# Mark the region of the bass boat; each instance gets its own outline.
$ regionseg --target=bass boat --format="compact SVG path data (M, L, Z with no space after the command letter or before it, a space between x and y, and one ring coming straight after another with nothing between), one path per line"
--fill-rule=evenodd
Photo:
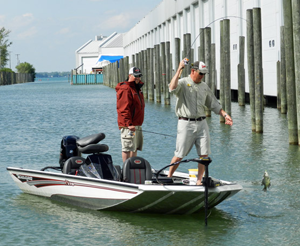
M208 176L208 166L211 161L211 158L189 159L168 165L160 170L153 169L147 160L141 157L132 157L128 159L121 165L113 165L111 155L107 154L108 145L98 143L106 137L102 132L82 138L75 136L65 136L61 141L61 148L59 166L47 166L39 170L11 167L7 167L8 172L19 188L26 193L44 197L74 205L95 210L105 210L170 214L191 214L210 209L242 190L242 186L236 183L216 179ZM164 170L169 166L191 161L205 165L205 176L202 181L203 185L199 186L192 182L189 173L175 172L172 178L167 177L168 171ZM86 154L86 159L81 155Z

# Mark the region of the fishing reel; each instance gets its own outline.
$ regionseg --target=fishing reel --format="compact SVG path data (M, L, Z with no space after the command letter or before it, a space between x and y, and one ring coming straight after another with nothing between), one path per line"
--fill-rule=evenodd
M187 66L189 64L189 60L190 59L186 58L182 61L184 61L184 65ZM185 67L182 67L180 72L179 75L179 79L181 76L182 72L184 68Z
M185 66L187 66L189 63L189 59L187 58L185 58L184 61Z

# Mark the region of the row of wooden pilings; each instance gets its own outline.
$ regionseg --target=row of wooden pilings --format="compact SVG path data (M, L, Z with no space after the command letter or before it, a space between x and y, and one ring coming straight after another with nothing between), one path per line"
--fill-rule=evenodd
M129 57L125 57L118 62L112 63L105 67L104 72L104 85L114 88L119 82L126 80L130 67L135 66L140 68L143 74L142 82L146 82L143 87L144 98L159 103L164 99L164 103L170 105L170 94L168 88L168 84L171 80L174 73L172 61L172 55L170 51L170 42L163 42L152 47L142 51L132 56L132 63L129 65ZM261 8L247 9L247 57L248 69L249 95L251 115L251 128L253 132L259 133L263 133L263 112L264 106L263 83L262 48L262 33ZM230 36L230 19L223 19L220 23L220 84L219 97L221 105L226 112L231 115L231 87ZM198 60L205 62L209 70L205 77L205 81L215 94L217 93L216 84L217 79L216 68L216 48L214 43L211 43L211 27L206 27L199 30L200 45L198 48ZM240 106L245 106L245 36L239 37L239 64L237 65L238 79L238 102ZM193 57L194 51L192 47L191 35L188 33L183 35L183 48L179 38L174 38L174 45L175 49L174 56L174 68L176 69L182 58L186 57L190 60L190 64L197 60ZM190 70L189 66L184 69L181 77L189 76ZM291 141L290 139L289 144L295 144L300 143L300 141ZM211 112L207 109L206 115L211 117ZM224 122L224 118L220 116L220 122ZM289 135L291 133L289 121ZM291 134L295 135L295 131ZM292 108L292 106L287 107Z
M0 86L3 85L9 85L21 83L32 82L34 81L34 77L33 74L18 73L4 72L0 72Z
M283 114L287 114L288 123L289 141L290 144L296 144L300 145L300 2L293 0L283 0L284 22L284 26L281 27L281 48L280 46L281 54L280 61L277 62L277 107L281 112Z

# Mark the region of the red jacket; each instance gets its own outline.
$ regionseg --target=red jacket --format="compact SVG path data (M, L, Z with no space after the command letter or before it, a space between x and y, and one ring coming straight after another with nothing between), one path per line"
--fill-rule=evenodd
M117 102L118 124L119 128L123 127L134 126L142 126L144 119L144 110L145 106L143 94L140 89L143 85L143 82L141 82L136 86L134 81L132 82L125 81L120 83L116 86L117 98Z

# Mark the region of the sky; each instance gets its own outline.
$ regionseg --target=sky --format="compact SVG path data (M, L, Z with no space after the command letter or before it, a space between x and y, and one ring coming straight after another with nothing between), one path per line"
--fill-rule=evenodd
M161 2L163 0L25 0L0 0L0 26L11 31L7 39L13 43L8 49L10 53L10 60L5 66L15 71L16 62L28 62L35 68L36 72L61 72L70 71L75 68L75 51L89 40L94 40L97 35L110 36L113 32L124 33L128 31Z

